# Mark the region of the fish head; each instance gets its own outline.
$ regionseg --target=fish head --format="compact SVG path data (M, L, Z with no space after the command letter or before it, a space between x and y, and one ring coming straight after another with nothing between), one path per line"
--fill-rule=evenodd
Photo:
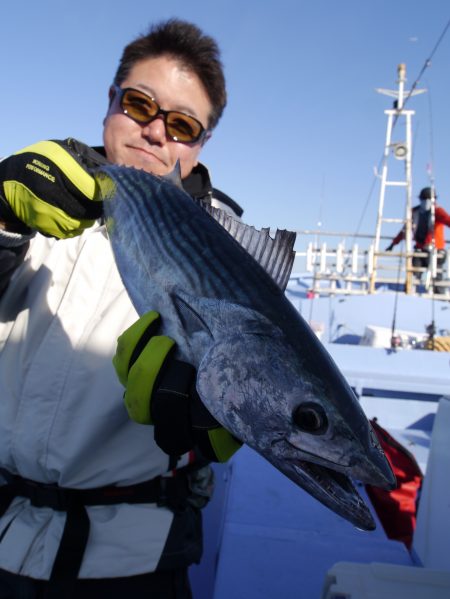
M197 390L206 406L228 431L254 449L292 480L317 499L358 527L369 531L376 527L369 510L353 485L352 479L388 488L395 486L395 478L374 433L352 390L341 376L336 376L337 367L325 356L323 376L317 377L304 357L307 347L300 353L287 339L284 333L261 315L247 312L247 319L241 319L238 326L228 327L210 348L200 363L197 381Z

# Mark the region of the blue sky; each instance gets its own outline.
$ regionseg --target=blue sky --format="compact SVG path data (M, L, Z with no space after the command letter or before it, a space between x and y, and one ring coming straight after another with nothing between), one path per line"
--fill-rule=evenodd
M191 20L219 40L228 84L229 102L224 115L203 153L203 161L209 166L214 184L237 200L245 209L245 219L249 224L293 229L313 229L320 220L324 230L350 231L373 232L379 187L374 181L373 167L380 161L384 144L386 120L383 110L390 107L391 100L374 92L376 87L395 87L397 63L406 62L409 85L414 82L450 17L450 4L445 0L308 0L198 0L183 1L120 0L39 1L10 2L2 17L0 48L2 59L2 79L0 101L0 155L4 155L40 139L75 137L91 145L101 144L102 122L107 104L107 92L124 45L146 30L149 23L174 16ZM414 121L414 194L429 183L426 169L432 158L436 185L443 206L450 210L450 114L450 30L444 39L419 85L431 91L412 100L409 107L418 111Z

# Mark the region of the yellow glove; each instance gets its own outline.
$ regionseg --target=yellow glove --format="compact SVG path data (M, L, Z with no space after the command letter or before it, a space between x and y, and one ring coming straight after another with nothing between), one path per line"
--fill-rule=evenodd
M196 448L208 461L227 461L241 445L209 412L203 404L195 388L196 372L194 367L173 357L175 342L168 337L156 334L160 326L160 315L153 311L145 314L119 337L116 354L112 360L119 379L126 389L124 396L125 405L132 420L142 424L153 424L155 440L159 447L169 455L180 455Z
M93 149L76 140L69 138L63 141L42 141L27 147L6 158L0 162L0 219L8 230L26 233L36 230L46 235L58 238L69 238L80 234L94 223L102 214L102 205L100 201L96 183L89 170L107 163L106 159Z

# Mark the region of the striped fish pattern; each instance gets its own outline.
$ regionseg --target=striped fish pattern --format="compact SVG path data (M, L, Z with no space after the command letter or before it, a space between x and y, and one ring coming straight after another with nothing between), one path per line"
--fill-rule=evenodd
M118 268L128 293L139 315L153 309L161 313L164 333L176 340L178 356L197 367L197 390L205 405L218 421L237 438L254 449L298 485L335 512L360 528L368 530L375 528L373 517L350 479L387 488L394 487L395 478L357 399L326 350L284 294L293 261L295 234L279 230L272 238L267 230L258 231L209 206L197 202L171 182L138 170L110 165L101 168L95 176L104 200L106 225Z

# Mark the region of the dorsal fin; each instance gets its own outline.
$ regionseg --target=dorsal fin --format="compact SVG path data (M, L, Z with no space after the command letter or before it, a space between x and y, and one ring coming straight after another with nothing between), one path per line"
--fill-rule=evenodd
M178 159L172 171L162 176L161 175L161 179L171 183L181 190L183 190L181 175L181 171L180 160Z
M296 233L285 230L276 230L275 237L271 237L269 227L258 230L234 218L226 212L218 208L211 206L209 202L199 200L198 202L212 218L218 222L260 265L279 287L283 292L287 285L295 257L294 245L296 237Z

